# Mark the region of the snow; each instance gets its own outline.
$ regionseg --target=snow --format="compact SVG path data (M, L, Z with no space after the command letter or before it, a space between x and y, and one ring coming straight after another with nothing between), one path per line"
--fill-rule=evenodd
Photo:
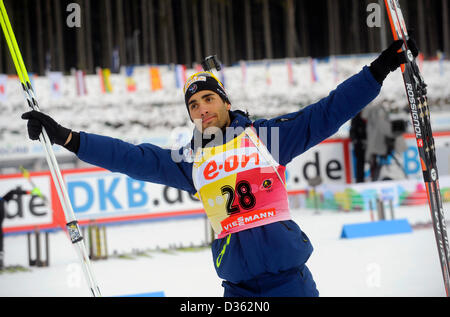
M321 296L326 297L443 297L445 293L434 234L431 226L413 226L431 222L428 207L424 205L415 207L398 207L395 211L395 219L407 218L414 228L412 233L388 235L366 238L340 239L343 224L370 222L370 212L341 212L321 210L318 214L308 209L293 209L292 216L310 238L315 249L307 264L312 272ZM166 253L161 250L173 244L180 246L200 245L205 239L205 218L133 223L107 227L107 234L109 259L92 261L93 270L103 295L108 297L143 293L162 292L168 297L223 297L223 289L213 267L211 251L208 247L189 251L175 250ZM0 296L56 296L69 297L90 295L74 250L64 232L50 233L50 266L41 268L28 267L26 236L14 235L5 237L6 265L22 265L29 268L29 272L0 273ZM125 258L113 257L113 253L128 254ZM145 255L139 255L135 250L146 251ZM446 203L443 210L448 210L450 204Z
M41 110L50 115L59 123L74 130L103 134L115 137L131 139L135 137L141 138L154 132L171 134L173 128L182 126L192 127L185 106L181 88L176 87L174 65L159 65L163 90L150 91L149 65L136 67L133 75L137 85L136 92L126 92L126 73L111 74L112 93L101 93L99 75L86 75L87 96L77 96L74 76L64 75L60 84L61 93L59 97L51 94L49 76L33 77L33 84ZM248 63L245 79L240 64L224 68L224 83L233 109L248 110L253 118L263 117L269 118L291 112L318 101L329 94L340 83L371 63L378 55L362 55L360 56L343 56L318 61L317 66L318 81L312 82L310 59L306 58L292 60L293 85L289 83L288 76L287 60L261 61ZM6 85L6 100L0 99L0 144L14 141L21 142L26 138L25 122L19 117L23 112L28 111L17 78L8 78ZM422 73L428 86L429 103L432 108L432 119L441 111L449 111L450 99L450 61L423 61ZM388 76L379 95L373 104L385 104L394 111L405 108L407 104L401 72L397 70ZM194 73L195 69L187 69L186 76ZM270 77L270 86L266 83Z

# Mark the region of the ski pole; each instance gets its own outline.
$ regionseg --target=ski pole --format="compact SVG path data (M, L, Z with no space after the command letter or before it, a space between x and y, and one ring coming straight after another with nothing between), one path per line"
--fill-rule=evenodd
M427 101L427 96L426 85L416 63L413 55L408 48L408 33L399 2L396 0L385 0L386 7L394 40L403 40L408 60L405 64L402 64L401 69L415 134L423 175L424 182L426 187L428 200L439 257L446 295L450 297L450 255L448 238L445 217L440 190L436 158L435 146L431 126L430 113Z
M78 224L74 214L70 200L55 156L52 147L51 142L44 127L42 127L42 132L39 139L43 146L47 161L65 216L67 223L66 225L72 242L80 259L85 277L91 292L94 297L101 296L100 290L93 274L92 268ZM25 98L28 104L33 110L40 111L36 97L28 76L28 73L25 66L14 34L4 5L3 0L0 0L0 23L12 58L24 92Z

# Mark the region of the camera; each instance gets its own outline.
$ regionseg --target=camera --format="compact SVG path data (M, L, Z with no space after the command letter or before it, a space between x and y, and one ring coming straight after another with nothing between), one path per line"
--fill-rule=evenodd
M391 126L392 132L394 136L398 136L401 135L406 132L407 128L407 121L406 121L402 119L398 119L394 120L391 120Z
M201 62L201 65L204 71L209 71L214 68L218 71L222 70L221 69L221 65L219 60L218 60L216 55L212 55L207 57Z

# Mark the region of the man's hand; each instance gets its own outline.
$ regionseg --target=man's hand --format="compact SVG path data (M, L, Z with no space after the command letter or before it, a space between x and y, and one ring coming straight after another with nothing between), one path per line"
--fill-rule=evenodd
M63 146L67 144L71 139L72 131L60 125L50 117L43 113L33 110L22 114L21 118L27 120L28 120L27 126L29 138L32 140L38 140L40 135L42 131L42 126L46 130L52 144L56 143L57 144Z
M403 40L397 40L392 43L387 49L383 51L379 57L374 61L371 64L369 68L372 74L377 81L382 84L384 80L391 71L395 71L401 64L405 64L408 60L404 51L398 52L398 50L403 46ZM419 51L415 42L411 37L407 42L408 48L410 50L414 57L418 56Z

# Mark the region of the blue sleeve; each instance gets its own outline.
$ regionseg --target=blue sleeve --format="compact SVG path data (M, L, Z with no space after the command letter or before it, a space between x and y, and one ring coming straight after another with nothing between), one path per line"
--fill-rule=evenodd
M117 172L125 174L134 179L161 184L187 191L193 194L197 193L192 180L192 164L184 161L176 162L172 157L172 151L169 149L163 149L155 145L147 143L138 145L134 145L115 138L82 132L80 132L80 146L77 155L80 159L90 164L104 168L113 172Z
M282 165L288 164L291 160L332 135L346 122L352 118L374 99L379 93L381 86L373 77L368 67L366 65L359 74L354 75L342 83L326 97L314 104L308 106L299 111L268 120L259 120L255 121L254 125L263 141L266 141L267 146L273 157Z

